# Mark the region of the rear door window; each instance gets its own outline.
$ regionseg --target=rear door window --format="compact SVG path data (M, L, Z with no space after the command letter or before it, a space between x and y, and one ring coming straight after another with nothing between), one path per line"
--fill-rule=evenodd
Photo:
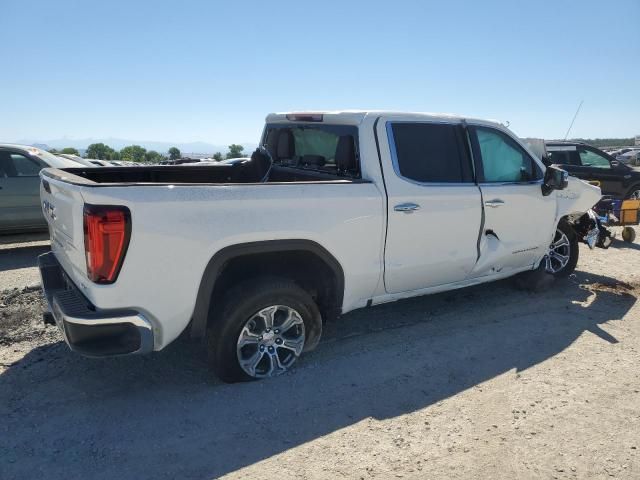
M15 177L28 177L37 176L42 167L38 162L24 155L11 152L0 152L0 177L10 178Z
M392 152L394 168L399 176L420 183L473 183L471 164L464 145L461 125L448 124L409 122L392 122L386 125Z
M23 155L13 153L15 154L11 154L11 159L15 168L16 176L37 176L42 168L40 164L34 160Z
M481 183L518 183L534 181L542 179L542 172L540 168L530 155L514 140L504 133L496 129L487 127L472 127L472 142L474 146L474 156L478 157L477 165L479 170L478 175Z

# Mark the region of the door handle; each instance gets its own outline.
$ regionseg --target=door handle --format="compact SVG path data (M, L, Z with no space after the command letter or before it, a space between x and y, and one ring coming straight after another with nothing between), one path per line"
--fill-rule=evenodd
M413 203L402 203L404 204L399 204L394 207L394 211L401 212L409 214L420 209L420 205Z
M494 199L485 202L485 206L491 207L494 208L502 206L505 202L503 200L499 199Z

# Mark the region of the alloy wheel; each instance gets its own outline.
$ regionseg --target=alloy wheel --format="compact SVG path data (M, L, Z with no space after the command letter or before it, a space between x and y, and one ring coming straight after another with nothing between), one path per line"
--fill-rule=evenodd
M553 242L550 244L548 252L545 258L545 268L547 272L553 274L557 273L566 267L570 259L570 242L566 234L557 228Z
M301 354L305 343L305 332L304 323L300 314L291 307L280 305L275 305L264 308L250 317L246 322L240 333L237 343L237 359L244 372L252 377L259 378L277 376L287 371Z

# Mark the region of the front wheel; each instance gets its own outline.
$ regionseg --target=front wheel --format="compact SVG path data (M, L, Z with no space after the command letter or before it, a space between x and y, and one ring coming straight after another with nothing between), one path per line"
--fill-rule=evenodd
M568 277L575 269L577 264L579 253L578 239L572 227L567 222L560 222L556 230L554 237L544 258L545 269L547 273L559 278Z
M637 186L632 187L628 193L626 198L628 199L635 200L640 200L640 185L635 185Z
M276 278L263 278L244 283L228 291L217 314L212 315L207 334L207 343L210 365L218 377L229 383L252 380L280 375L290 369L302 353L311 331L321 323L318 307L309 293L292 281Z

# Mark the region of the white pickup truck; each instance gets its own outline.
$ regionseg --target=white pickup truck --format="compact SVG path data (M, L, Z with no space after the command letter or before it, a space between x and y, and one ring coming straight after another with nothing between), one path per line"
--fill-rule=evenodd
M494 122L453 116L372 111L274 114L268 115L259 150L247 161L229 165L45 169L41 174L41 200L51 235L52 251L39 258L43 285L50 309L44 319L57 323L71 349L89 357L160 351L187 329L192 337L206 339L211 365L219 377L230 382L277 375L289 369L302 352L317 346L324 321L358 308L496 280L539 268L561 277L575 269L579 241L585 238L584 213L599 200L601 190L552 167L546 168L507 128Z

